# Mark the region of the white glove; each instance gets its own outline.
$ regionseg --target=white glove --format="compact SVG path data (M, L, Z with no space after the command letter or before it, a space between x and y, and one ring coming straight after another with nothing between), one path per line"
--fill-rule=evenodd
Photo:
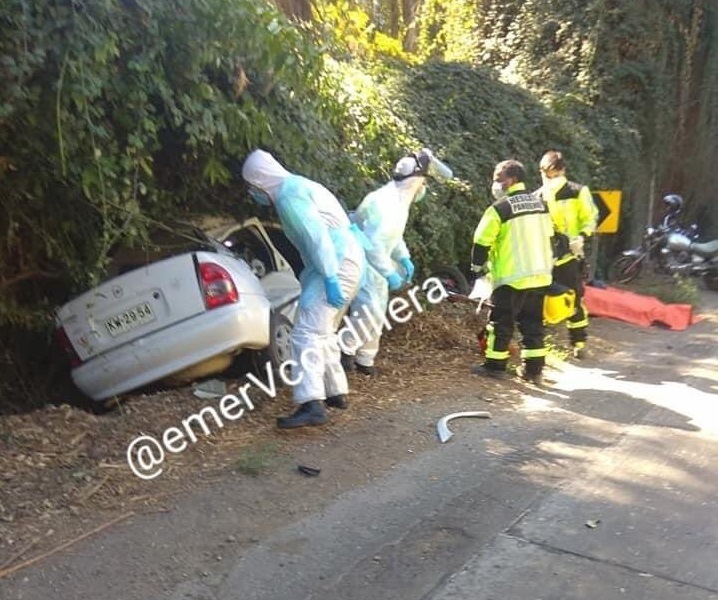
M579 235L579 236L574 237L569 240L569 246L571 253L580 258L583 258L584 254L584 240L583 236Z
M493 290L493 283L490 275L486 275L477 278L471 291L468 297L473 300L486 300L490 298Z

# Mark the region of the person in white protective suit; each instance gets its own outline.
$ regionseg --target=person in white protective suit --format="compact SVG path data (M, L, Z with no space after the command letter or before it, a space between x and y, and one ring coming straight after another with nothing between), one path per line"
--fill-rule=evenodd
M301 291L297 313L291 336L292 353L291 374L294 402L300 406L291 416L277 418L279 428L293 428L324 424L329 419L325 406L342 409L347 407L348 382L340 361L341 355L335 332L350 302L356 294L365 269L365 255L356 226L352 226L348 216L335 196L321 184L286 170L269 152L257 149L247 157L242 168L242 176L248 186L250 196L261 205L274 205L287 237L299 251L305 267L300 275Z
M452 171L434 156L427 147L418 152L400 159L395 166L392 180L367 195L356 209L352 218L369 240L371 246L366 253L368 264L366 275L356 297L350 305L347 330L357 332L360 339L354 336L349 340L342 339L342 363L347 371L355 370L370 376L375 374L374 360L379 350L384 315L387 309L390 291L395 291L411 281L415 270L404 236L411 206L424 198L427 192L426 178L448 179L453 176Z

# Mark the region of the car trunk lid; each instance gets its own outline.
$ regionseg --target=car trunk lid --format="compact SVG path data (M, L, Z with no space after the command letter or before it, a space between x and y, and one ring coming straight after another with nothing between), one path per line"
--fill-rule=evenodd
M204 294L199 282L195 254L186 253L140 267L108 280L62 306L57 312L58 324L62 326L68 339L83 362L135 339L189 318L206 310Z

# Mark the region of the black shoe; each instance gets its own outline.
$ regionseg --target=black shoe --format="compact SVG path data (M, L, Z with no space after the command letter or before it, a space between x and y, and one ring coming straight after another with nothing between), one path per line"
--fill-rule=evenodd
M473 374L487 377L500 380L504 380L508 379L508 373L504 370L490 369L483 365L478 365L472 368L471 371Z
M355 356L343 353L341 355L341 363L343 368L347 373L355 370Z
M516 369L516 375L520 378L525 381L533 384L542 388L543 384L543 377L541 373L535 373L531 374L527 373L525 365L519 365Z
M348 408L348 402L346 399L345 395L337 395L335 396L331 396L326 398L325 402L326 406L339 409L344 409Z
M315 400L304 403L290 416L277 418L277 427L285 429L321 425L328 421L328 415L321 401Z
M362 365L358 363L355 363L355 367L357 372L369 377L377 376L377 369L373 366L368 366Z

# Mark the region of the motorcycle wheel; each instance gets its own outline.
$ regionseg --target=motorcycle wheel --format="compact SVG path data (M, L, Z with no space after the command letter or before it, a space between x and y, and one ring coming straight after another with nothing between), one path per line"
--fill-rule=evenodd
M634 280L640 273L643 267L643 260L628 256L621 256L610 265L608 275L610 281L620 283L628 283Z
M718 274L712 274L703 276L703 280L707 289L713 291L718 291Z
M469 294L471 289L467 280L463 273L457 267L450 265L445 265L437 268L432 271L431 276L439 279L447 292L451 292L463 295Z

